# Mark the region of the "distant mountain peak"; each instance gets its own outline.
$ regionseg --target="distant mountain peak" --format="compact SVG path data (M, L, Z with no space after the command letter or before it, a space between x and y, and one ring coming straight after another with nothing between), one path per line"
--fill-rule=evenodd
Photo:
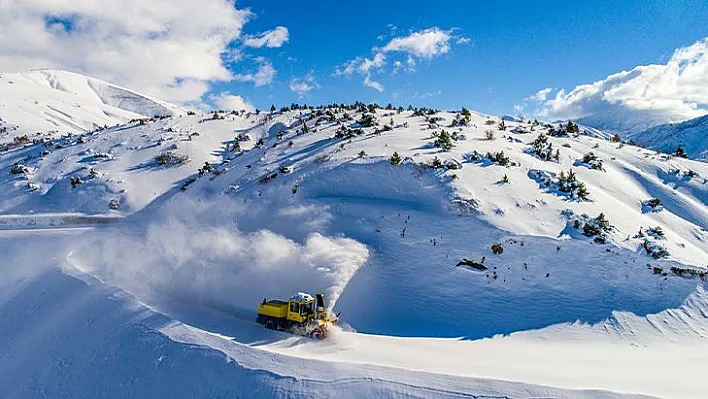
M99 79L83 75L79 73L53 69L38 69L26 72L0 74L0 92L4 93L0 99L0 117L8 123L18 126L18 132L27 134L44 131L72 132L93 130L97 126L120 124L135 118L186 113L186 110L178 106Z
M679 146L682 147L689 157L700 160L708 160L708 114L700 117L688 120L680 123L666 124L661 125L650 128L628 136L628 138L640 145L663 152L671 153L675 151Z

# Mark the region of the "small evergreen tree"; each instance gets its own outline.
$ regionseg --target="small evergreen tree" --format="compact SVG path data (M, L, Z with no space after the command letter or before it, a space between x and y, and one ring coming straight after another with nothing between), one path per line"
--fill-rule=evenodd
M390 161L391 165L395 166L399 165L402 161L401 157L400 156L397 152L394 152L390 159Z
M439 169L443 168L443 163L437 156L432 159L429 165L431 168L435 169Z
M532 143L532 149L534 154L541 159L547 161L558 161L560 156L559 150L553 151L552 143L548 142L548 138L542 131Z
M445 151L449 151L453 148L453 143L451 137L449 133L443 129L440 133L439 135L434 142L435 147L439 147Z
M275 105L272 105L270 109L271 114L272 113L276 111L276 109Z
M569 133L579 133L579 128L577 124L575 124L570 120L569 120L565 127L565 130Z

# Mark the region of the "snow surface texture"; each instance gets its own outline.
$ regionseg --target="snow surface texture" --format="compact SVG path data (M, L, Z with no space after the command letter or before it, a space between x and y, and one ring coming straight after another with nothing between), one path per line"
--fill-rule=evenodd
M0 382L9 397L45 396L434 397L612 397L626 395L704 398L703 378L708 361L708 295L705 290L708 229L706 164L607 141L601 133L548 138L560 159L547 162L536 157L531 143L549 128L511 120L499 131L500 118L472 113L468 127L448 127L459 115L441 112L434 128L422 116L377 109L379 126L350 131L350 138L334 138L363 117L362 112L337 110L334 123L309 111L291 111L271 116L238 113L177 116L13 147L0 155L0 171L6 180L0 188L0 245L9 260L0 264ZM255 308L262 298L285 299L299 291L323 292L344 323L323 343L268 330L255 323ZM579 200L533 176L559 176L571 169L588 190L589 200ZM602 212L610 224L604 245L583 230ZM189 157L189 162L160 165L155 157L169 150ZM442 129L456 134L449 152L435 146ZM666 249L667 257L654 259L643 242ZM603 162L600 170L580 161L590 152ZM401 157L399 166L389 163L394 150ZM662 206L647 205L656 197ZM83 180L72 187L71 177Z

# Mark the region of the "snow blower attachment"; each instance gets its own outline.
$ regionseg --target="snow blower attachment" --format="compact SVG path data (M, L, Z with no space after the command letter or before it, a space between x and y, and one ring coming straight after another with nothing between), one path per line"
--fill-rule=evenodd
M257 322L269 329L284 331L317 339L322 339L326 338L328 325L336 325L337 321L337 316L330 318L325 303L324 294L316 294L315 298L306 293L299 292L287 301L275 300L264 300L258 307L258 311Z

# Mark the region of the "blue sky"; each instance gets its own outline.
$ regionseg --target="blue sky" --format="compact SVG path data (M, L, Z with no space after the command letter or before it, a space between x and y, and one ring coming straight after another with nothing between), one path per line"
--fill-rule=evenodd
M360 101L456 109L462 106L490 114L522 114L548 119L595 119L596 124L608 129L631 128L608 123L608 117L631 126L681 121L708 113L708 0L485 1L366 1L349 2L315 1L149 0L76 1L35 0L14 2L12 8L0 8L0 72L18 72L41 68L64 69L103 79L170 102L201 108L265 108L293 103L324 104Z
M455 109L461 105L488 113L512 113L514 105L544 87L573 89L576 85L603 79L610 74L645 64L667 62L676 48L689 45L708 35L708 1L624 0L620 1L463 1L459 2L391 1L323 2L239 1L237 7L250 9L256 16L244 26L244 33L253 34L284 25L289 31L289 41L279 48L252 49L250 55L267 57L278 72L271 84L257 87L247 82L223 83L215 86L216 92L225 90L240 95L259 108L296 102L314 104L356 101L421 105ZM452 44L449 52L429 59L417 60L415 71L392 74L390 66L371 76L385 86L383 93L364 86L360 74L347 77L333 76L336 67L358 56L372 56L372 47L384 45L395 36L402 36L434 26L470 39L468 44ZM309 75L314 78L319 87L302 96L290 91L290 79ZM247 60L229 65L235 71L250 67Z

